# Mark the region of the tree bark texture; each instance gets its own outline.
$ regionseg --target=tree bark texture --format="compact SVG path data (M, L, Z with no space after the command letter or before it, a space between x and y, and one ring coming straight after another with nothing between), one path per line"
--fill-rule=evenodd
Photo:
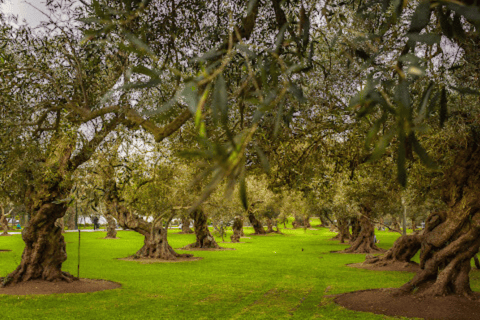
M75 214L74 210L69 210L68 215L67 226L69 230L75 230Z
M309 228L311 227L308 216L304 216L303 218L300 216L295 216L295 220L292 222L292 226L296 229L297 228Z
M107 234L105 238L108 239L116 239L117 231L116 232L116 227L117 223L115 219L112 215L107 214L105 217L107 221Z
M230 237L232 242L235 243L239 242L243 232L243 218L239 216L237 216L234 218L234 222L232 227L233 233L231 237Z
M348 220L345 218L338 218L337 221L337 235L331 240L340 240L340 243L345 243L345 240L347 240L351 238L350 232L349 231Z
M396 217L392 217L392 222L390 226L391 227L388 227L390 232L401 232L401 228L399 223Z
M22 230L22 237L25 243L25 247L22 255L22 259L20 265L4 279L4 284L8 285L30 280L64 281L71 282L77 278L61 270L62 263L67 259L66 246L61 228L55 225L56 221L64 215L66 211L66 206L62 204L43 203L32 217L30 223Z
M5 214L5 210L3 206L1 206L0 224L2 228L3 232L1 235L4 236L8 236L8 221Z
M254 229L254 234L258 234L261 235L266 234L266 232L262 225L260 221L258 220L257 219L251 209L248 212L248 217L249 221Z
M268 218L266 218L267 224L267 229L266 233L277 233L278 231L277 222L276 224L276 219ZM274 226L277 227L277 231L276 232L273 228Z
M322 216L319 217L319 218L321 222L321 227L329 227L330 225L328 221Z
M351 222L352 229L352 233L350 237L350 241L353 242L357 239L360 233L361 229L360 221L359 221L357 217L353 217L350 222Z
M420 249L421 247L421 243L423 238L423 234L416 235L410 235L402 236L396 240L394 244L385 254L378 256L371 256L367 255L366 259L365 264L370 264L376 266L381 267L396 263L403 263L408 264L412 263L411 260Z
M421 271L410 281L400 288L399 293L409 293L418 288L417 294L433 296L443 296L451 294L460 295L470 298L472 294L469 277L471 259L478 253L480 246L480 134L473 130L464 148L457 155L453 167L445 171L442 197L447 206L447 211L431 213L426 220L424 234L421 245L420 263Z
M378 253L383 251L375 245L374 240L374 227L372 223L369 218L369 209L364 208L362 214L359 219L360 226L361 228L359 233L355 240L351 242L351 246L342 252L349 253Z
M168 244L167 235L167 230L163 228L161 219L151 222L147 222L142 218L133 213L120 203L120 197L118 193L115 180L113 178L113 167L105 169L107 176L104 181L104 189L109 191L105 194L106 214L115 218L118 224L125 229L130 229L143 235L144 237L144 246L133 256L137 258L152 258L168 260L175 260L180 257L193 257L189 254L179 254Z
M193 234L194 232L190 227L190 218L187 216L183 216L181 217L182 225L182 233L185 234Z
M192 244L187 245L184 249L197 248L212 248L219 249L220 247L216 242L214 238L211 234L208 228L207 221L207 217L202 209L197 209L192 212L191 217L194 221L194 227L196 238L196 242Z
M65 233L65 226L64 219L63 217L58 219L57 220L55 224L56 226L60 228L62 233Z
M116 219L119 225L126 229L130 229L144 235L144 244L140 250L133 256L136 258L148 258L168 260L175 260L180 257L193 257L189 254L177 254L169 244L167 238L167 230L162 225L161 219L150 223L146 221L142 218L132 213L125 207L116 203L112 203L117 207L113 207L111 202L111 204L107 206L107 212L113 212Z

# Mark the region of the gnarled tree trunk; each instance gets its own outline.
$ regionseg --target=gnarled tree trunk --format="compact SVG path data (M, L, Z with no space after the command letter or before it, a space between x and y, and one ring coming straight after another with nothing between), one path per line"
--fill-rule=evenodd
M185 234L193 234L194 232L190 227L190 220L188 216L183 216L181 217L182 225L182 233Z
M372 223L368 217L370 212L370 209L363 207L363 213L360 217L359 221L360 223L361 229L355 241L351 242L351 246L342 252L349 253L376 253L383 252L383 250L377 247L374 242L374 227Z
M230 237L232 242L234 243L239 242L240 239L243 233L243 218L239 216L237 216L234 218L234 222L232 227L233 233L231 237Z
M338 219L337 220L337 232L338 232L336 236L331 239L334 240L340 240L340 243L345 243L345 240L347 240L351 238L350 232L349 231L348 220L345 218L340 218Z
M65 233L65 225L63 217L58 219L57 220L55 224L55 225L61 229L61 233Z
M187 245L184 249L201 248L212 248L219 249L220 247L216 242L214 238L211 234L208 228L207 221L207 217L202 209L197 209L192 212L191 217L194 221L194 227L196 238L196 242L192 244Z
M295 220L292 222L292 226L296 229L297 228L309 228L311 227L308 216L304 216L303 218L299 216L295 216Z
M0 221L0 222L3 232L1 235L2 236L8 236L8 221L5 214L5 210L3 206L1 206Z
M418 288L417 294L432 296L442 296L452 294L472 297L469 279L469 275L471 259L478 253L480 246L480 134L472 130L471 134L464 149L457 156L453 167L445 172L443 190L443 199L448 208L445 212L431 214L427 219L421 245L420 266L422 270L410 281L400 288L399 293L409 293Z
M72 210L70 210L70 212L68 214L67 226L69 230L75 230L75 212Z
M267 224L267 229L266 233L277 233L278 231L278 230L276 219L268 218L266 218ZM274 226L277 227L277 228L276 232L273 228Z
M356 240L359 235L361 230L361 226L359 220L355 217L354 217L351 219L352 233L350 237L350 241L353 242Z
M67 209L64 204L43 203L38 208L28 224L22 231L22 237L25 243L25 247L22 256L21 262L17 269L10 274L4 279L4 283L7 285L30 280L65 281L70 282L77 278L61 270L62 263L67 259L66 246L61 228L55 225L56 221L64 215Z
M416 235L410 235L402 236L396 240L394 244L385 254L378 256L371 256L367 255L366 260L364 263L365 264L373 265L378 267L382 267L390 265L397 263L404 263L406 267L411 264L417 264L411 261L411 260L420 249L421 247L421 243L423 238L423 234L418 234Z
M329 227L330 225L328 221L322 216L319 217L319 218L321 222L321 227Z
M175 260L180 257L193 257L189 254L179 254L168 244L167 235L167 229L162 226L162 221L158 220L151 223L146 221L142 218L132 213L125 207L119 204L114 201L114 202L107 203L107 213L111 212L115 214L115 217L119 225L126 229L129 229L138 232L144 236L144 244L140 250L133 256L136 258L149 258L169 260Z
M257 220L255 216L251 210L249 210L248 213L248 217L249 221L254 229L254 234L260 234L258 235L266 234L266 232L261 223L259 220Z
M400 229L401 231L400 225L396 217L392 217L392 222L390 226L388 228L390 232L401 232Z
M411 220L412 220L412 225L411 223L412 231L415 231L417 228L416 221L413 217Z
M107 221L107 234L105 238L108 239L116 239L117 232L116 229L116 225L117 225L116 221L111 215L107 214L105 217Z

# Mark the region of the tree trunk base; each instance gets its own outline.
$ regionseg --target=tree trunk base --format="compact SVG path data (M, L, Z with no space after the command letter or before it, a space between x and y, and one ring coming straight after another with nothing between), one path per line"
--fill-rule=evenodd
M351 242L351 246L343 251L341 253L382 253L386 251L377 247L374 242L374 228L372 224L366 215L362 215L359 220L360 221L361 229L355 241Z
M22 232L22 237L25 243L25 246L20 264L14 271L4 278L4 286L31 280L62 281L71 282L77 279L77 278L61 270L62 263L67 259L66 246L61 228L55 225L57 218L63 215L66 210L63 206L52 204L44 204L37 212L28 225Z
M116 239L117 232L116 229L116 220L110 215L106 215L107 225L107 234L105 238L106 239Z
M192 244L187 245L184 249L186 250L191 249L218 249L221 247L217 243L214 238L211 234L208 228L207 221L207 217L202 209L198 209L192 212L192 217L194 221L194 226L196 237L196 242Z
M237 243L239 242L241 237L244 236L243 231L243 221L242 217L238 216L236 216L232 227L233 233L231 237L230 238L232 242L233 243Z
M409 235L405 236L402 236L396 240L394 244L384 255L378 256L368 256L367 254L364 264L379 268L400 263L411 264L411 260L420 249L423 236L421 235Z

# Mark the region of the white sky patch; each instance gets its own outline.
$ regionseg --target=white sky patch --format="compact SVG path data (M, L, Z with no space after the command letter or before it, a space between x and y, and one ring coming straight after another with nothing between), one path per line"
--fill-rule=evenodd
M32 27L36 27L43 21L49 20L43 14L33 7L34 6L43 11L47 13L48 11L45 4L45 0L31 0L27 1L23 0L5 0L5 3L0 5L0 9L4 14L9 15L14 15L18 17L18 23L15 25L21 25L26 23Z

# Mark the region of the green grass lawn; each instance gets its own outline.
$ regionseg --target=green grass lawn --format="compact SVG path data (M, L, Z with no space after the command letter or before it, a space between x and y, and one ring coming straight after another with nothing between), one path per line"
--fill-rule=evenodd
M299 229L295 230L283 230L284 235L254 236L239 244L226 243L221 246L235 248L235 251L193 252L195 256L204 257L204 260L182 263L146 264L116 259L134 254L142 245L144 239L133 231L118 231L119 240L104 240L105 232L82 233L80 277L105 279L121 283L123 288L93 293L29 296L14 296L0 295L1 319L155 319L159 318L178 319L269 319L289 318L302 319L314 318L333 319L395 319L382 316L347 310L333 303L331 295L356 290L385 287L398 287L410 279L413 274L401 272L377 272L346 267L345 264L364 261L364 255L333 254L328 252L345 248L336 241L327 240L335 234L325 229L316 231ZM9 237L0 237L0 249L10 249L12 252L0 252L0 276L5 276L15 268L20 260L23 243L19 234ZM76 275L77 269L78 233L66 233L65 237L67 242L68 259L64 264L64 270ZM175 249L194 242L195 235L181 235L172 230L169 236L169 242ZM379 246L388 250L399 234L387 232L377 232L377 236L381 241ZM472 289L480 291L480 280L473 276ZM246 235L254 231L249 228L245 228Z

